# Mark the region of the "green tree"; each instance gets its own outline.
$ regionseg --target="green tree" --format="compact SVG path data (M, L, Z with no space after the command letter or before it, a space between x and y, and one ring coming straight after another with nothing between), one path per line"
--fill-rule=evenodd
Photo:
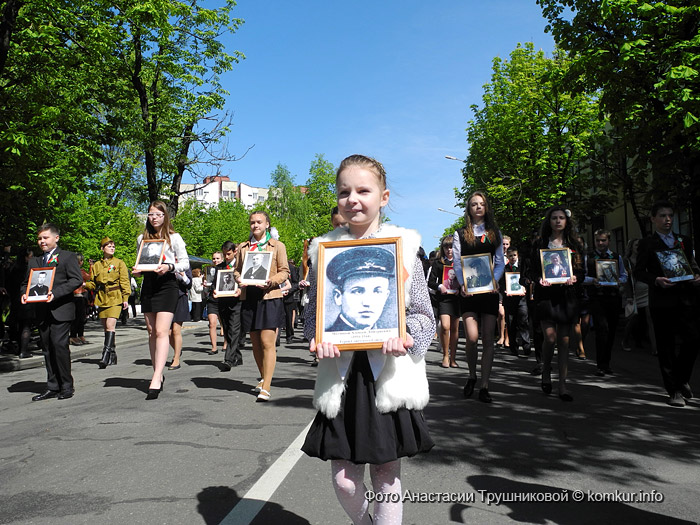
M494 59L491 82L485 85L482 106L472 106L474 117L466 128L469 151L463 171L465 185L456 195L464 201L473 190L485 190L490 196L501 230L516 239L525 239L540 222L546 208L557 203L568 203L584 214L601 211L606 205L604 198L592 203L586 200L586 190L595 172L595 166L582 166L582 162L588 158L603 125L598 119L598 107L594 98L584 95L571 95L561 86L561 79L569 66L568 58L558 50L552 58L547 58L542 51L536 51L530 42L515 49L508 60Z
M619 154L628 170L627 188L647 188L645 205L656 197L666 194L676 199L682 205L692 205L696 232L700 232L700 179L698 172L700 148L700 13L697 3L673 0L648 2L627 0L538 0L558 45L572 53L572 63L568 79L570 85L582 91L599 93L602 110L610 121Z
M309 203L312 210L309 219L313 236L321 235L326 232L331 228L330 216L331 209L337 205L337 200L335 184L336 174L336 169L331 162L327 161L323 154L317 154L311 164L309 171L309 177L306 183L307 190L305 196Z

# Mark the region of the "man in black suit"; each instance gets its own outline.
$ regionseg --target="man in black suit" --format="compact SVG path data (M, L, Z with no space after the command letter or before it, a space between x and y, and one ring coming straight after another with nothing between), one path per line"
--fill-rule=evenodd
M226 342L226 348L223 362L220 368L223 371L230 371L232 367L243 365L241 350L239 346L239 341L242 333L241 326L241 308L242 304L239 298L240 292L240 287L233 296L217 297L218 305L218 315L223 329ZM217 278L219 270L230 269L235 268L236 260L236 245L231 241L227 241L223 243L221 251L224 257L224 261L216 266ZM224 278L231 276L233 274L225 274ZM216 298L216 290L214 294Z
M336 305L340 307L340 313L337 318L326 330L331 331L365 330L374 329L381 316L390 293L390 278L395 275L395 259L392 253L382 248L373 246L366 246L346 250L335 257L329 262L326 272L328 278L333 284L333 298Z
M50 266L55 268L53 287L47 293L49 301L34 305L42 343L47 373L47 389L44 393L34 396L31 400L38 401L52 398L67 399L74 395L74 387L71 369L69 342L69 334L71 323L75 317L75 310L72 293L83 284L82 277L76 256L71 252L61 250L57 245L59 238L59 230L54 224L44 224L38 230L38 243L44 255L29 260L27 273L20 289L22 303L26 305L28 278L31 269Z
M700 332L698 328L699 309L698 293L700 282L700 268L694 259L692 242L689 237L678 235L672 232L674 213L673 205L667 201L658 201L652 205L651 220L655 230L652 235L640 241L634 275L640 281L649 285L650 311L654 327L660 368L664 385L669 395L668 405L682 407L693 397L689 382L700 343ZM677 248L682 249L693 270L694 278L688 281L674 282L665 276L658 253ZM680 336L681 344L677 353L675 341L676 336Z
M47 272L43 271L38 273L36 284L30 287L28 295L31 296L44 296L48 295L49 289L45 282L46 280L46 273Z
M263 266L263 262L265 257L262 252L252 252L251 258L252 260L252 266L243 274L243 279L262 280L266 280L267 276L267 268Z

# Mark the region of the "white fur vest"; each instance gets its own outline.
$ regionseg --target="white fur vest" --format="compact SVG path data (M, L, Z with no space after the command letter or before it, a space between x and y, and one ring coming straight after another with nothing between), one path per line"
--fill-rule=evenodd
M398 357L382 355L381 350L370 350L368 355L375 379L376 397L376 406L379 412L384 413L394 411L401 407L418 410L426 407L429 397L429 391L424 358L410 354ZM342 352L339 359L320 359L314 393L314 407L330 419L336 417L340 411L347 380L347 372L353 352ZM403 264L409 276L405 283L404 289L406 310L410 312L410 297L409 293L413 277L414 262L421 242L420 235L415 231L388 224L384 224L373 236L379 238L402 237ZM354 239L346 228L339 228L313 241L310 246L308 252L313 268L317 268L318 242Z

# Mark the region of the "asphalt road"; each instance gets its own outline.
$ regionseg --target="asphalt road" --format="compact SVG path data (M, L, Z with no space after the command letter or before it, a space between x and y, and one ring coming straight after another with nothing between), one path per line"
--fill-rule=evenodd
M144 327L140 324L117 328L119 364L100 371L94 325L88 335L94 345L76 350L73 372L77 385L74 399L31 402L31 396L44 390L45 372L41 367L0 374L0 524L84 524L107 523L191 524L250 523L263 524L349 523L330 486L330 465L298 453L298 442L315 413L310 403L315 373L303 343L280 347L270 403L257 403L251 390L258 377L249 347L244 352L244 365L222 373L217 366L223 357L206 355L209 344L205 323L186 323L182 369L166 372L165 390L157 401L144 401L151 373ZM491 383L492 405L461 398L466 369L440 369L440 357L434 347L427 357L432 400L425 412L436 446L431 453L402 461L402 483L408 499L404 504L404 523L430 524L451 523L501 524L514 522L543 524L628 523L698 523L700 519L700 401L681 409L667 407L655 358L643 349L613 354L614 376L595 377L595 362L570 359L572 404L541 393L538 378L528 374L535 362L498 352ZM700 394L697 374L692 386Z

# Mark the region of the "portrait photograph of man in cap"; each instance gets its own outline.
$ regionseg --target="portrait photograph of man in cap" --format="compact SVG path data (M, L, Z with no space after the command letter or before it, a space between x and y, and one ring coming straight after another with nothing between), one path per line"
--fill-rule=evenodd
M324 260L325 267L323 316L325 332L334 340L342 344L343 338L339 332L352 332L365 331L374 333L369 339L381 341L386 335L398 331L399 323L397 280L396 246L391 244L326 249Z

